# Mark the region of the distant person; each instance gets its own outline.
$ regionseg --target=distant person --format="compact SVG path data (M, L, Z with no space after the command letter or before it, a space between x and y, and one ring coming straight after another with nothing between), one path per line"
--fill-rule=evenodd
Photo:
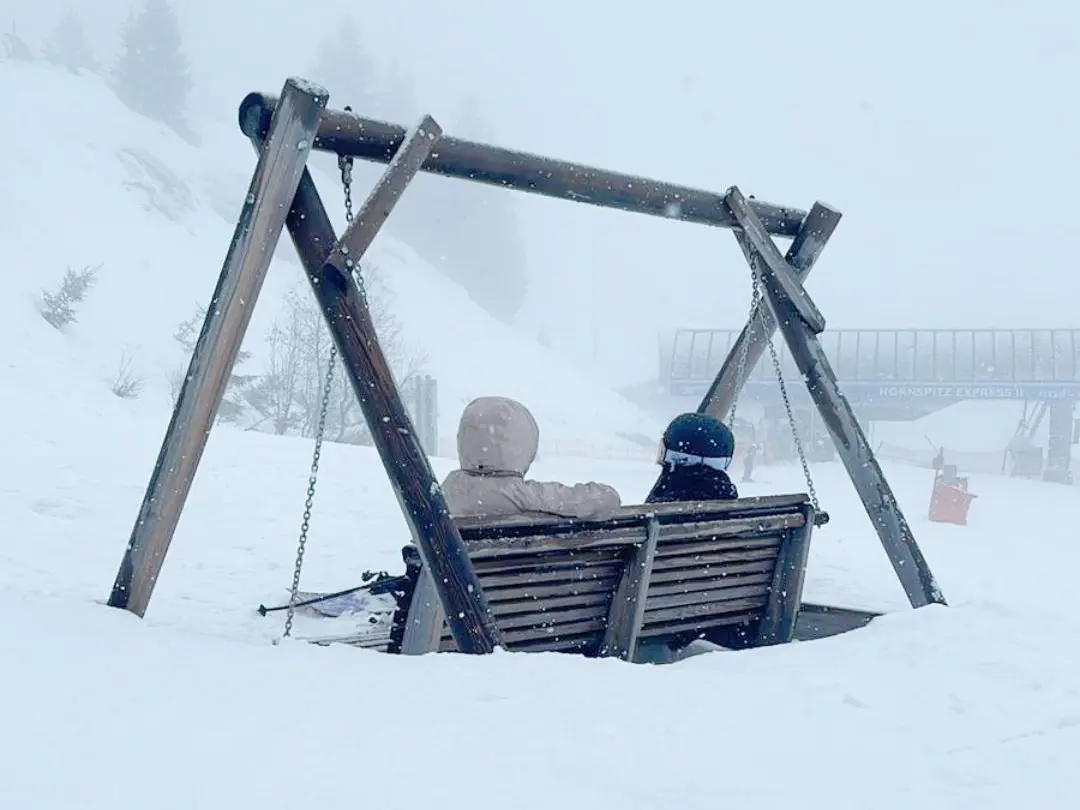
M757 444L752 442L746 451L743 464L743 472L740 481L744 483L753 482L752 476L755 466L756 458L759 448Z
M731 430L717 419L700 413L684 413L673 420L664 432L658 463L663 467L660 476L646 499L646 503L690 501L733 500L738 498L738 492L727 473L733 457L735 442Z
M615 488L599 483L567 484L529 480L525 477L538 452L539 429L530 411L522 403L503 397L483 397L470 402L465 408L459 423L457 441L460 468L449 473L442 485L442 490L452 516L502 516L529 513L539 513L571 518L598 520L610 516L622 503Z
M940 473L943 469L945 461L944 458L944 448L940 447L937 452L932 461L932 467L934 471Z

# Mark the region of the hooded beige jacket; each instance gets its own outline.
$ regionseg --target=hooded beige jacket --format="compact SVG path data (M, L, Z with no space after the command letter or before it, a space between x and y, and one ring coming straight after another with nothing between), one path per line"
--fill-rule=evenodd
M582 519L601 519L608 516L622 504L615 488L599 483L583 483L570 486L555 482L528 481L524 478L538 451L539 431L533 416L524 405L511 399L499 397L483 397L473 401L465 408L459 424L457 441L460 469L451 472L441 486L452 516L501 516L525 513L542 513Z

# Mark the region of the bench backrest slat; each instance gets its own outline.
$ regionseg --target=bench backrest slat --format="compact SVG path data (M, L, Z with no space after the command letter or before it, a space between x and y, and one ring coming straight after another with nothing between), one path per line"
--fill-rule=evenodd
M632 657L639 639L690 637L705 631L728 632L740 643L755 644L790 640L799 602L814 512L805 494L701 504L672 504L626 507L606 521L589 523L544 516L517 516L488 522L472 518L456 521L496 621L510 650L581 652ZM402 653L457 649L444 623L432 584L422 572L406 622Z

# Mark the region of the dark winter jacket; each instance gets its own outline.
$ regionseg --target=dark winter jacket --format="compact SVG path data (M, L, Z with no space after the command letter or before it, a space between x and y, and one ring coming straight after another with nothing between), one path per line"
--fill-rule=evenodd
M673 466L665 465L656 483L646 499L646 503L720 500L733 500L738 498L737 488L725 471L699 464Z

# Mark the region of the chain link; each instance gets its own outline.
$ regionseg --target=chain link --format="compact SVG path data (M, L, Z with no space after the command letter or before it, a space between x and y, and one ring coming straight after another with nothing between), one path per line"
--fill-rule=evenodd
M340 172L344 195L345 220L350 225L354 220L352 190L352 173L354 162L353 156L338 155L338 167ZM362 299L366 301L366 291L360 266L349 260L347 263ZM344 106L344 112L352 112L351 106Z
M333 381L334 363L334 354L332 349L331 360L326 375L321 405L315 435L315 442L298 545L290 596L283 637L290 637L299 593L300 580L312 514L313 503L316 490L321 452Z
M353 218L353 204L351 188L352 184L352 178L353 158L339 154L338 159L338 166L341 176L343 187L346 222L351 222Z
M815 512L821 512L815 486L795 418L780 360L774 341L767 328L757 266L756 254L752 253L750 259L752 278L752 292L748 333L748 337L755 327L755 322L765 336L772 366L778 385L795 448L802 468L809 496ZM749 343L748 339L741 354L738 379L743 380ZM734 415L737 402L737 398L733 402L731 410L731 423L734 430Z
M805 451L798 430L777 350L771 337L768 341L768 347L772 363L785 409L788 422L807 486L809 495L815 512L820 512L820 506Z
M332 390L334 373L337 359L337 348L331 339L329 356L316 428L314 447L304 508L297 549L294 571L284 629L283 638L290 637L295 616L296 604L298 600L300 583L320 465L321 453ZM352 173L353 161L351 157L338 155L338 163L343 187L346 222L351 223L354 219L352 196ZM360 277L359 271L354 271L354 277ZM345 111L352 110L346 106Z
M728 419L733 434L735 429L735 422L740 394L746 381L749 345L755 321L758 317L760 300L760 289L756 270L752 263L752 291L751 302L748 319L747 338L740 351L736 372L736 388L729 411Z

